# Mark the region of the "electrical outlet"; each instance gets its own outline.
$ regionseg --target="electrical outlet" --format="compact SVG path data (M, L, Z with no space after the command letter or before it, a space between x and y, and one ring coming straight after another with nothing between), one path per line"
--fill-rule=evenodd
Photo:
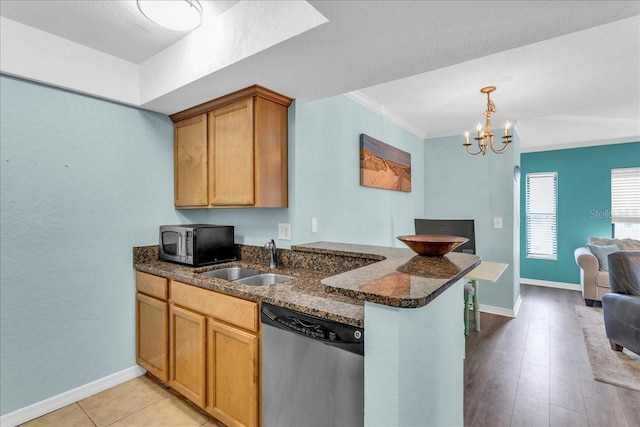
M318 222L317 218L313 217L312 219L311 217L311 232L313 233L317 233L318 231Z
M291 240L291 233L290 224L288 223L279 223L278 226L278 239L281 240Z
M502 227L502 218L500 217L495 217L493 220L493 228L496 229L501 229Z

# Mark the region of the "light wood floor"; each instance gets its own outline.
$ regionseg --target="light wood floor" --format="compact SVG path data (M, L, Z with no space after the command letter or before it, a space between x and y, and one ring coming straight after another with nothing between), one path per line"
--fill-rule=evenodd
M514 319L483 313L481 319L482 331L469 333L466 344L464 413L466 427L484 426L499 427L504 426L567 427L603 426L622 427L640 426L640 393L593 380L581 330L576 317L574 306L583 303L579 292L522 285L521 290L523 301L518 317ZM145 376L135 379L22 425L26 427L55 426L168 426L193 426L220 427L217 423Z
M516 319L481 313L481 332L471 332L466 341L467 357L465 363L465 426L518 426L563 426L601 426L624 427L640 426L640 393L594 380L574 306L584 304L580 292L523 285L521 291L523 303Z

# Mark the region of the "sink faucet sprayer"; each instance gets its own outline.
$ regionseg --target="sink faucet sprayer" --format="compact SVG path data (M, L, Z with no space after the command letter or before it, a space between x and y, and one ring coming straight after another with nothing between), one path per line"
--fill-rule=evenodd
M270 262L269 267L272 268L276 268L276 245L273 239L271 239L271 240L265 243L264 248L265 250L269 251L270 257Z

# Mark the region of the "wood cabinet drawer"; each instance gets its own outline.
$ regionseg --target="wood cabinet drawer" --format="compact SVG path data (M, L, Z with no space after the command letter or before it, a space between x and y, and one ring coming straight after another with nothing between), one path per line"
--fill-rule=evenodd
M139 271L136 271L136 288L138 292L166 301L168 298L168 279Z
M175 304L188 308L206 315L213 318L227 322L252 331L258 331L258 304L254 302L248 301L235 297L223 294L172 280L170 283L171 301Z

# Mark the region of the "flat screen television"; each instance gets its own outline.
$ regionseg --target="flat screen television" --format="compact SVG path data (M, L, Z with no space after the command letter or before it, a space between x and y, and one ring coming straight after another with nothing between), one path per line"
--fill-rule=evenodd
M476 254L474 219L415 219L415 230L416 234L426 234L447 235L464 237L470 240L453 251L471 254Z

